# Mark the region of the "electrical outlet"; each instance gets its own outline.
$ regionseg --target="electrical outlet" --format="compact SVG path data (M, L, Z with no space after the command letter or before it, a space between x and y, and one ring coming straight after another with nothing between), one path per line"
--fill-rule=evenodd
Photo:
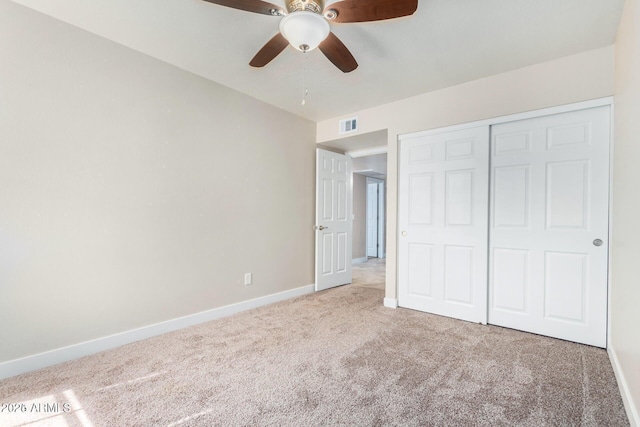
M244 278L244 284L247 285L251 285L252 283L252 273L245 273Z

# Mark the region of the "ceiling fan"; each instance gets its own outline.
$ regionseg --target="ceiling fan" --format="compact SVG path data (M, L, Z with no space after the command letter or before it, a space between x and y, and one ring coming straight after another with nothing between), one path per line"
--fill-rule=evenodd
M329 22L342 23L349 23L375 21L391 19L411 15L416 11L418 0L341 0L324 7L324 0L286 0L286 10L274 4L259 0L203 0L208 2L228 7L282 18L280 22L280 32L265 44L249 63L254 67L262 67L266 65L282 52L286 46L290 44L299 51L307 52L317 48L338 68L345 73L355 70L358 64L346 46L331 32Z

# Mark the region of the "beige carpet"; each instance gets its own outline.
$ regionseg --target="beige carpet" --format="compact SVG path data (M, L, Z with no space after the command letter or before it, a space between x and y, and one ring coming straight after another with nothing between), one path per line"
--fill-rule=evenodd
M77 426L422 426L430 425L485 426L623 426L628 424L607 354L604 350L492 326L484 326L403 309L389 309L382 306L383 291L372 287L348 285L218 320L0 382L0 403L24 403L31 409L33 403L58 403L60 412L68 404L69 412L0 413L0 426L34 425Z
M359 263L352 266L352 283L356 285L384 290L385 286L385 271L386 263L384 258L372 258L364 263Z

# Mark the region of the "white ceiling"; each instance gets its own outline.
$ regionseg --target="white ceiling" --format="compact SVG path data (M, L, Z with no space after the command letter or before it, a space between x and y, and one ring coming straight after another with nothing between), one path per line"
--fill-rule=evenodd
M624 0L419 0L418 10L414 16L394 20L355 24L331 24L333 31L351 51L360 66L350 74L341 73L317 49L305 55L289 47L265 68L255 70L247 64L255 54L278 30L279 18L236 10L196 0L13 0L19 3L259 99L303 117L318 121L533 64L608 45L613 43ZM305 67L309 96L305 106L301 105L303 90L303 67ZM284 0L271 0L275 4L284 5Z

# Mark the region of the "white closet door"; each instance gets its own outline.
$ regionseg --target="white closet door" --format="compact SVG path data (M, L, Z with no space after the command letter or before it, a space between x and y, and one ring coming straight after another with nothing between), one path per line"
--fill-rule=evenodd
M487 305L487 279L488 187L489 127L481 127L466 130L402 139L400 147L399 192L399 306L476 322L486 323Z
M607 282L610 114L609 106L496 125L492 127L492 174L491 197L489 323L602 347L606 346Z

